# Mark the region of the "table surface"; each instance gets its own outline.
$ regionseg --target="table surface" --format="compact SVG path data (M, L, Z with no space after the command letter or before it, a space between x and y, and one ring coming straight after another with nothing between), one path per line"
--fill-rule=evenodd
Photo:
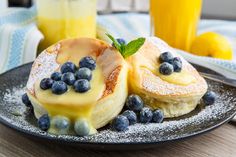
M236 125L226 124L215 130L206 134L201 135L193 138L188 139L184 141L175 142L164 145L154 148L145 150L125 151L120 152L116 151L109 151L87 150L76 147L59 144L51 143L47 141L41 141L37 140L24 136L21 134L0 124L0 157L68 157L72 156L91 157L114 157L118 156L139 157L159 157L157 156L166 157L236 157Z

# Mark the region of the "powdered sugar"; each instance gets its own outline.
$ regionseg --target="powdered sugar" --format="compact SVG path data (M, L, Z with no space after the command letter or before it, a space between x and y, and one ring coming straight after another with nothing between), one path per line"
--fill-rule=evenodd
M55 50L54 54L53 52L48 53L50 52L45 51L40 54L35 61L32 66L32 68L29 79L27 83L27 87L29 91L33 94L34 92L34 87L33 87L36 81L46 77L48 76L57 69L58 69L60 65L56 62L57 52L57 46L56 45Z
M26 109L21 102L21 97L25 90L22 86L17 87L4 91L3 99L0 105L0 110L2 110L0 117L7 122L20 129L34 134L48 138L53 138L62 140L67 141L82 142L95 143L126 143L149 142L157 142L176 139L185 137L200 133L203 130L207 130L216 125L231 117L236 111L236 99L234 96L236 92L236 89L214 82L209 81L210 89L216 92L218 96L217 102L213 105L209 106L199 105L197 109L191 113L183 117L175 119L166 119L163 123L159 124L155 124L153 123L144 125L142 124L137 124L129 127L129 130L125 132L115 132L108 128L100 130L97 134L91 136L83 137L79 137L67 135L62 135L58 136L46 133L37 128L35 124L35 120L33 116L27 116L25 113ZM17 109L21 116L12 114Z

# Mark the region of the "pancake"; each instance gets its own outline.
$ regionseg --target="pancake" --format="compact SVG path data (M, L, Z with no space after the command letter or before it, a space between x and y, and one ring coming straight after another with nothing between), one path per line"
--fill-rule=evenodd
M76 39L71 39L63 40L43 51L34 62L31 71L27 85L27 93L33 105L36 118L38 118L44 114L48 113L50 117L60 115L68 117L73 123L78 117L86 118L88 119L93 129L92 133L97 132L94 130L104 126L120 113L124 105L128 93L127 80L127 76L128 70L126 62L117 50L106 43L97 39L83 38ZM91 81L91 91L86 94L75 93L71 90L65 94L61 95L53 95L50 90L42 91L39 86L39 82L44 78L49 77L54 72L59 70L63 63L70 61L77 65L82 57L86 56L90 56L96 60L97 68L96 68Z
M177 117L188 113L195 109L201 98L207 91L207 83L191 65L179 55L173 49L160 39L153 37L149 37L151 38L147 38L143 46L133 55L127 58L127 61L129 65L129 72L128 76L129 88L129 92L137 94L142 97L146 105L154 109L160 109L164 112L165 118ZM167 51L171 53L175 57L180 57L182 61L182 72L175 72L170 75L164 75L160 74L158 69L160 65L159 58L160 54Z

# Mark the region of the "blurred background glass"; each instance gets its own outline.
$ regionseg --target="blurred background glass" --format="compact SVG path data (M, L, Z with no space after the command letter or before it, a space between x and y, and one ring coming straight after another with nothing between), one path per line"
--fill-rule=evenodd
M198 22L200 18L202 5L202 0L177 0L179 1L171 0L150 0L150 9L151 25L152 35L156 36L167 42L170 45L176 48L178 48L184 50L189 51L191 45L197 34L196 35L197 32Z
M87 37L96 38L96 26L97 0L36 0L37 14L37 23L39 28L42 32L44 34L45 38L39 47L44 48L55 43L60 40L69 38L78 37Z

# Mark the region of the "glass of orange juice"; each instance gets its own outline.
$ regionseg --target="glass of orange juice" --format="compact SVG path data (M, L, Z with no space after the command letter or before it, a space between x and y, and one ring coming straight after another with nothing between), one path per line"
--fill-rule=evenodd
M152 35L154 35L162 39L172 46L176 48L177 48L188 51L190 48L192 42L196 36L197 26L198 26L198 22L200 18L202 4L202 0L150 0L150 7L151 25Z
M37 12L37 23L40 30L44 34L45 38L41 46L45 48L50 45L55 43L60 40L67 38L80 37L87 37L96 38L96 18L97 12L96 8L97 4L97 0L36 0Z

